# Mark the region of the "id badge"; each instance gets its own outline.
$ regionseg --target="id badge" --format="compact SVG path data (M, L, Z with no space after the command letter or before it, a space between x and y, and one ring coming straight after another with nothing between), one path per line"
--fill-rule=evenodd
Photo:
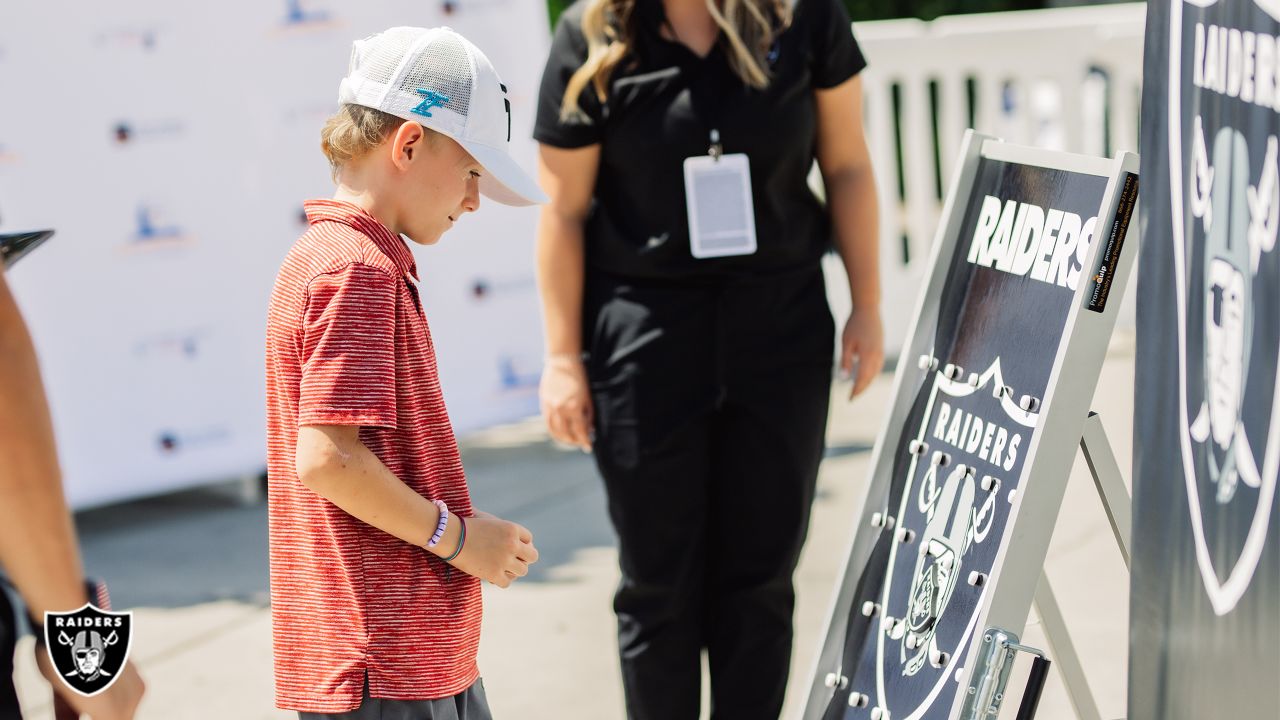
M749 164L747 154L736 153L727 155L689 157L683 163L690 241L692 256L699 259L755 254L757 243Z

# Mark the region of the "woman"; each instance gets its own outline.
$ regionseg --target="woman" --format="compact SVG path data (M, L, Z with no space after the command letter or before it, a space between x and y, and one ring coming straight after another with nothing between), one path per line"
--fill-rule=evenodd
M874 183L862 128L859 72L865 64L837 0L675 0L579 0L559 21L542 84L536 128L542 186L549 195L538 230L538 268L549 354L541 385L543 411L553 438L594 451L619 539L622 581L614 602L628 715L637 719L679 720L699 716L702 648L708 652L714 716L735 720L779 716L791 654L794 571L807 528L827 420L834 332L819 261L833 241L849 277L854 310L842 333L841 368L856 375L851 396L863 390L882 366ZM805 184L816 157L825 186L825 208Z

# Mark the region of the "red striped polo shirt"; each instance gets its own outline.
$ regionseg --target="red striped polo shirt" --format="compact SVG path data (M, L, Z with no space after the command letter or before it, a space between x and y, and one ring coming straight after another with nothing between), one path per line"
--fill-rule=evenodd
M459 694L479 678L476 660L481 624L480 581L449 566L430 553L358 520L303 486L294 468L298 427L306 425L359 425L361 441L400 479L427 499L443 499L454 513L470 517L472 509L462 464L439 384L436 357L416 287L416 265L407 244L361 208L338 201L318 200L305 203L310 226L289 252L279 272L270 303L266 355L271 593L277 706L284 709L328 713L346 712L360 706L366 674L372 697L425 701Z

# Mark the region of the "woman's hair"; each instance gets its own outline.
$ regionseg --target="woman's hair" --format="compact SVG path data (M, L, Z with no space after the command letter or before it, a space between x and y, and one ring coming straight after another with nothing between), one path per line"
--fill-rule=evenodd
M344 164L367 153L380 144L404 123L404 119L376 109L354 104L343 104L339 110L327 120L321 132L321 148L329 162L334 178ZM426 137L433 146L436 141L437 131L424 127Z
M608 83L615 69L635 44L641 20L637 5L641 3L660 3L662 0L582 0L585 4L581 26L589 47L586 60L570 78L561 105L561 119L584 118L578 98L590 82L601 102L606 99ZM790 24L790 6L783 0L705 0L707 8L729 46L729 65L747 86L759 89L766 87L769 81L766 57L777 35Z

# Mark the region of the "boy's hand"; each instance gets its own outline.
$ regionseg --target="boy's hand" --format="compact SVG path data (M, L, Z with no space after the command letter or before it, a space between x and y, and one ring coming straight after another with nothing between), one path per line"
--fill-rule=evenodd
M466 537L462 552L450 563L464 572L503 588L509 587L514 580L527 574L529 565L538 560L538 552L533 545L531 531L517 524L500 519L486 513L477 512L473 517L466 519Z
M132 720L145 690L145 685L132 662L127 662L119 672L120 676L108 689L92 697L86 697L70 690L63 684L58 672L50 662L45 648L37 643L35 647L36 661L41 672L50 683L57 697L72 708L76 715L86 715L93 720Z

